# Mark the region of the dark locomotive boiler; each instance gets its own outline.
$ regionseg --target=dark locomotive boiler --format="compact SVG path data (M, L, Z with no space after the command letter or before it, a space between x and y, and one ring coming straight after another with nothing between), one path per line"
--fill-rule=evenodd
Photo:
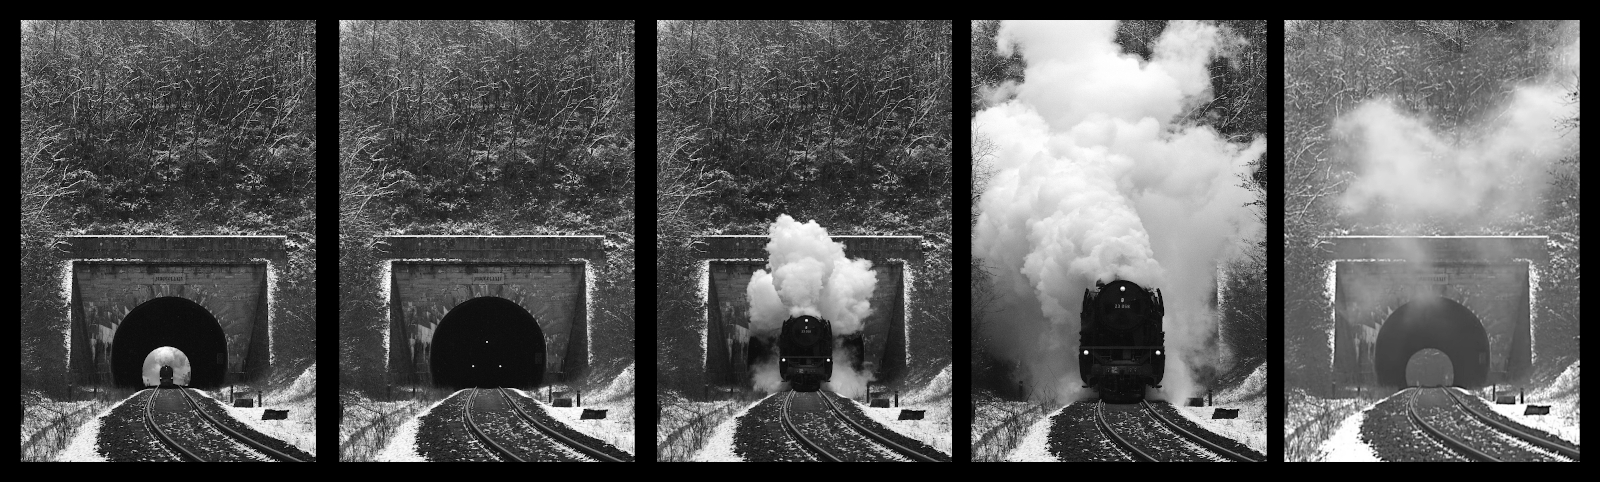
M1082 308L1079 356L1079 370L1086 387L1093 387L1106 402L1133 402L1143 399L1145 387L1160 387L1165 359L1163 324L1164 307L1160 290L1144 288L1128 280L1118 280L1086 290Z
M822 384L831 380L833 336L830 322L816 317L806 315L788 319L783 323L778 342L779 367L782 380L798 391L818 391Z

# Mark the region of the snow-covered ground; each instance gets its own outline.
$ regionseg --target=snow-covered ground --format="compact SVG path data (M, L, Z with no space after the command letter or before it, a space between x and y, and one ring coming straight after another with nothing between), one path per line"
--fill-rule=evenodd
M436 401L407 420L396 430L385 449L374 457L372 461L389 462L424 462L428 460L416 452L416 437L420 417L429 413L450 397L445 397Z
M848 399L879 424L905 436L918 440L946 454L951 454L952 436L952 366L948 365L926 385L902 395L900 408L872 408L861 404L853 399ZM902 409L925 409L924 420L897 420Z
M133 397L130 396L108 407L96 415L94 419L87 422L79 428L78 432L66 449L62 451L55 460L66 462L103 462L107 460L97 452L97 447L100 425L100 419L108 414L113 410Z
M1381 461L1371 447L1362 440L1361 433L1361 427L1369 410L1390 397L1385 397L1365 404L1360 410L1343 421L1333 435L1318 448L1318 455L1314 457L1312 461L1357 462L1372 462Z
M734 452L734 437L738 421L742 417L752 408L764 400L764 399L749 403L718 425L710 439L701 450L691 457L691 461L728 462L742 462L745 460Z
M262 434L284 441L309 454L316 456L316 365L312 364L286 387L268 390L262 400L263 406L251 408L233 407L223 390L201 392L221 402L231 416ZM260 420L266 408L289 411L287 420Z
M1575 444L1580 444L1580 384L1579 376L1580 362L1574 362L1547 387L1539 388L1527 393L1526 400L1529 404L1489 404L1495 411L1504 416L1528 427L1538 429L1558 436ZM1550 415L1524 415L1525 409L1530 404L1550 406Z
M1050 412L1029 427L1027 434L1012 453L1003 460L1015 462L1056 462L1061 461L1049 453L1048 437L1051 427L1051 420L1066 408L1069 404Z
M584 407L553 407L529 392L516 390L524 395L534 399L543 409L575 430L610 444L622 451L635 454L635 367L631 364L612 380L595 393L584 392L583 397ZM581 414L585 408L607 410L606 419L581 420Z
M24 407L25 411L20 432L23 461L39 461L55 459L85 425L95 419L97 413L121 401L118 400L62 402L49 400L37 392L25 394Z
M1267 399L1265 395L1267 370L1265 363L1255 369L1246 379L1237 385L1226 388L1213 395L1217 406L1191 407L1173 404L1183 416L1201 427L1212 432L1232 439L1262 454L1266 454L1266 438L1268 427L1266 412ZM1213 419L1214 409L1219 408L1236 408L1240 410L1237 419Z
M690 402L680 396L669 392L659 398L662 405L659 422L656 427L657 456L659 461L685 461L698 452L711 437L719 425L730 418L749 403L736 399L701 402Z

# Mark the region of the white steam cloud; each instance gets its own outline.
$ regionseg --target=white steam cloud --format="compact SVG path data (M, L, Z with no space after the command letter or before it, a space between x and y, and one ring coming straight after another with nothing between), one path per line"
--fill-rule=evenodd
M1005 311L991 316L986 326L991 352L1014 363L1033 397L1066 402L1083 398L1076 360L1082 293L1097 280L1125 279L1162 291L1166 301L1165 331L1169 357L1161 397L1183 397L1193 391L1193 370L1226 362L1216 341L1216 315L1209 306L1216 266L1239 249L1240 240L1259 235L1261 228L1245 206L1254 196L1237 184L1267 147L1260 135L1247 144L1230 142L1210 127L1179 124L1181 113L1211 97L1208 64L1243 42L1211 24L1173 21L1154 44L1151 61L1120 53L1113 22L1005 22L999 31L998 45L1002 55L1019 50L1027 65L1024 82L1007 84L985 94L995 104L975 115L973 131L995 143L995 175L980 201L980 215L974 235L974 251L994 272Z
M861 331L863 320L873 312L869 303L877 280L870 261L846 257L842 243L832 241L826 230L813 220L801 224L788 215L781 215L769 227L770 240L766 247L770 257L766 269L756 271L747 287L751 337L776 339L784 321L790 317L808 315L828 320L836 338ZM842 395L865 393L865 382L872 380L871 367L865 367L861 373L854 372L849 361L855 357L836 344L834 351L834 368L830 388ZM764 360L751 368L755 389L770 392L783 390L776 360Z
M1577 152L1579 134L1557 128L1559 121L1577 116L1577 104L1566 96L1577 84L1578 41L1574 33L1568 45L1558 50L1549 74L1527 83L1511 86L1511 92L1499 106L1489 109L1483 118L1442 133L1427 118L1410 113L1388 97L1372 99L1337 119L1333 129L1343 153L1355 163L1358 176L1352 181L1339 201L1344 215L1377 222L1436 220L1451 225L1487 225L1511 219L1536 207L1553 162Z

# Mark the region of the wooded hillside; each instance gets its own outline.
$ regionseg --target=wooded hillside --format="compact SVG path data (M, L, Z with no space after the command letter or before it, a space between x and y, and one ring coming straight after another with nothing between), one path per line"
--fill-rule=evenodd
M314 361L316 213L316 39L314 22L152 21L23 21L21 33L21 266L24 386L61 387L66 355L61 330L66 328L59 251L51 248L57 236L69 234L241 234L289 236L289 266L279 267L279 299L290 317L275 326L281 370L294 370Z
M632 21L344 21L340 27L340 289L342 386L378 390L384 385L381 326L386 319L373 236L388 234L442 234L465 235L530 234L606 235L607 266L596 267L598 294L593 330L596 370L613 373L632 361L634 232L634 26Z
M1395 21L1391 22L1293 22L1286 26L1284 68L1285 101L1284 340L1287 386L1323 391L1328 385L1328 308L1323 265L1330 244L1318 242L1318 236L1351 234L1436 235L1549 235L1552 272L1539 274L1538 302L1550 309L1537 315L1543 354L1536 376L1551 376L1578 356L1579 312L1579 161L1577 153L1546 166L1526 162L1527 170L1548 170L1547 185L1526 187L1537 195L1536 208L1504 218L1496 216L1385 218L1342 216L1340 197L1360 173L1353 157L1341 151L1334 126L1338 119L1369 100L1388 97L1399 112L1424 119L1427 127L1454 143L1486 136L1520 85L1543 81L1565 61L1562 54L1568 44L1576 56L1577 22L1445 21ZM1578 83L1574 74L1565 90L1572 106L1571 118L1549 118L1547 130L1577 137Z
M771 22L663 21L657 23L657 206L659 387L698 394L704 369L698 338L706 307L695 292L699 280L692 236L711 234L763 234L780 213L802 221L815 220L833 234L885 234L925 236L925 260L914 288L921 300L914 316L931 322L912 325L940 339L948 339L952 203L951 21ZM948 347L913 347L913 357L935 370L949 360Z

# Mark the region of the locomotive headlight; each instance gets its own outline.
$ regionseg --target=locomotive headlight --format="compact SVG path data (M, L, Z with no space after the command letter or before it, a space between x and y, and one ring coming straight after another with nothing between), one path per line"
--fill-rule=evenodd
M1162 351L1158 349L1159 350L1155 350L1154 354L1157 356L1161 356L1162 355Z
M831 357L825 359L825 362L831 363Z
M1089 350L1083 350L1083 355L1088 356L1089 354Z
M782 362L786 362L786 358L780 358L781 363Z

